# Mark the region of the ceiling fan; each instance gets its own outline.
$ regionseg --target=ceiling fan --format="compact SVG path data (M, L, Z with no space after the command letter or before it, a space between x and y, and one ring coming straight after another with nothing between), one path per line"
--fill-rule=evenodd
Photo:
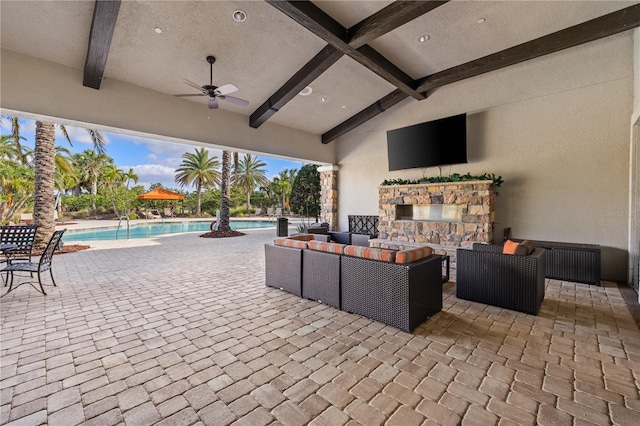
M185 79L180 79L186 84L201 92L197 94L179 94L174 96L179 97L202 96L208 96L208 106L210 109L214 109L218 108L218 99L243 107L249 105L249 102L243 99L231 96L228 95L235 92L239 89L234 84L226 84L219 87L213 85L212 80L213 72L212 67L216 60L215 56L207 56L206 59L210 66L210 84L206 85L200 86L195 83Z

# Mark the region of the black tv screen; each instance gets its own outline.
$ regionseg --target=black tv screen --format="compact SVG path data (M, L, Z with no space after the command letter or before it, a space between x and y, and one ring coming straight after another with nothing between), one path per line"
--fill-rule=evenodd
M416 168L421 168L444 165L467 163L466 144L466 114L462 114L394 130L387 131L388 159L389 171Z

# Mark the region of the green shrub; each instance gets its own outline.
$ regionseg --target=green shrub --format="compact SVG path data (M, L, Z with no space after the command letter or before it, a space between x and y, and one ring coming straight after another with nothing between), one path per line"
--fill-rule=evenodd
M237 217L242 217L246 215L246 206L240 206L236 207L230 208L230 216Z

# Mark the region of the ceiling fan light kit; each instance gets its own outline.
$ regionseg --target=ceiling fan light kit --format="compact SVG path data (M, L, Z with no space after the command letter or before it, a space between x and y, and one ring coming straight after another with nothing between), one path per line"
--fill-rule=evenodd
M201 92L198 94L179 94L173 96L180 97L203 96L208 96L208 109L217 109L219 105L218 99L240 106L245 107L249 105L249 102L243 99L231 96L228 95L237 91L238 89L234 84L226 84L218 87L218 86L213 85L213 65L216 61L216 57L210 55L205 58L210 65L210 84L201 86L195 83L185 79L181 79L184 83Z

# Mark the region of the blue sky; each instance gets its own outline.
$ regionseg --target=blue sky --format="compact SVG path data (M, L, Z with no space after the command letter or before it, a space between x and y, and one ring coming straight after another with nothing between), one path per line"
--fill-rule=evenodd
M178 184L174 183L175 170L182 162L182 155L187 152L194 152L196 146L129 136L113 133L103 132L106 142L106 153L113 158L116 166L126 172L131 167L139 177L139 184L144 185L147 190L150 184L160 182L165 188L179 188ZM70 146L62 134L56 133L56 145L61 145L67 147L74 153L94 148L86 129L70 126L66 127L74 146ZM272 157L260 156L261 160L267 164L266 175L270 179L284 169L299 169L305 163ZM34 146L35 122L29 119L21 119L21 135L27 139L23 144L32 147ZM2 119L2 134L10 133L10 121ZM221 162L221 150L210 148L210 156L215 155ZM190 190L193 188L184 188Z

